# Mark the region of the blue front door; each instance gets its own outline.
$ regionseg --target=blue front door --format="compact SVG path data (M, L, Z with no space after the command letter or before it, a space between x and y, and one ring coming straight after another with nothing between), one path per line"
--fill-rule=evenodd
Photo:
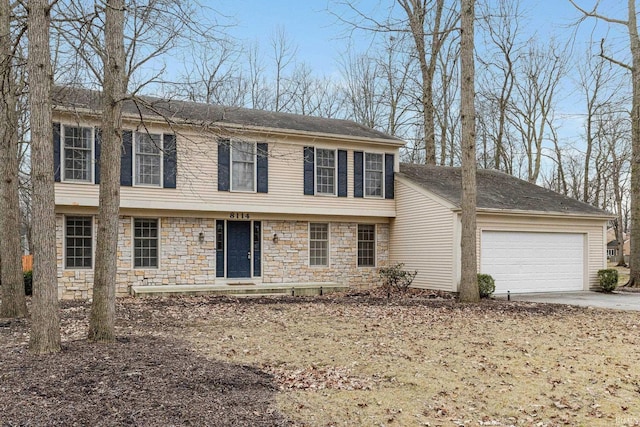
M227 238L227 278L251 278L251 221L228 221Z

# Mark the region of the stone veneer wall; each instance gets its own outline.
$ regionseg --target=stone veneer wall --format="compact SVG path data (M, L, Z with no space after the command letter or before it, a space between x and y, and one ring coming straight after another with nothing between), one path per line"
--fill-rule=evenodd
M132 216L122 216L119 221L118 262L116 296L127 296L130 292L131 285L193 284L210 284L215 282L215 240L213 219L185 218L160 218L160 268L133 269ZM94 275L93 269L78 269L68 270L64 269L63 247L64 235L64 215L57 215L56 222L59 297L63 299L84 299L91 298ZM204 232L205 239L201 244L198 238L200 232Z
M389 247L389 224L376 224L376 248L377 266L373 267L357 267L357 223L345 222L330 222L329 248L329 266L308 266L308 221L284 221L262 220L263 246L262 253L263 283L337 282L357 287L368 287L378 282L376 268L387 264ZM196 284L215 284L215 219L160 217L160 268L133 269L132 216L122 216L119 223L118 266L116 296L129 296L131 285ZM56 227L59 297L63 299L91 299L94 274L92 269L64 269L64 215L57 214ZM205 242L200 243L198 237L200 232L204 232ZM278 234L278 243L273 243L273 234Z
M329 266L309 266L308 255L309 221L263 221L263 238L264 242L263 269L264 283L327 282L337 282L356 287L368 287L378 283L377 268L387 265L389 257L389 224L376 224L376 249L377 267L357 267L357 223L343 222L331 222L329 236ZM273 243L272 238L274 234L278 234L278 243Z

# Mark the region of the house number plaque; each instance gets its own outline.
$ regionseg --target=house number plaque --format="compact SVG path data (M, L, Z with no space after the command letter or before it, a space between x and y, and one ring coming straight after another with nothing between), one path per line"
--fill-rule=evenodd
M250 219L250 215L249 213L241 212L232 212L229 214L229 218L232 219Z

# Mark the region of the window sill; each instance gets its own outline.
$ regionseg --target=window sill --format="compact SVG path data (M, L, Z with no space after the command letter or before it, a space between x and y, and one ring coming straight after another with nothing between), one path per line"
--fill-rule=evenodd
M63 179L65 180L60 180L60 183L71 184L91 185L92 185L96 184L92 181L81 180L77 180Z

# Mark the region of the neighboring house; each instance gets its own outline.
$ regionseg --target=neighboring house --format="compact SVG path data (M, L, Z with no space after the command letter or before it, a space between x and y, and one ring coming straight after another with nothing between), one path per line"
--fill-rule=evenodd
M477 174L477 233L478 267L480 272L490 274L495 278L497 293L516 292L570 291L593 289L598 288L597 271L606 267L606 224L611 215L594 207L500 172L480 169ZM405 269L419 271L413 284L418 287L457 292L460 280L461 190L461 170L457 168L402 164L396 178L396 216L391 225L391 262L405 262Z
M276 284L369 286L378 282L377 268L392 262L405 262L406 268L419 271L414 283L417 287L458 291L460 272L460 169L398 164L401 140L349 121L141 97L139 102L126 101L123 107L124 134L121 167L121 201L117 266L117 295L128 295L134 287L154 285L214 286L229 289L242 285L265 289ZM499 172L478 171L478 235L479 271L495 276L497 291L521 292L588 289L597 287L596 271L605 266L606 221L610 218L605 212ZM80 299L92 296L96 223L100 174L100 93L81 89L55 88L53 111L56 219L59 296L66 299Z
M607 256L610 261L617 261L619 253L619 243L616 236L615 228L611 227L607 229ZM623 233L623 253L626 260L630 253L630 241L628 233Z
M349 121L155 99L143 96L144 105L124 102L123 113L124 123L117 281L117 295L127 295L134 285L218 285L292 283L338 283L355 286L376 282L377 268L387 264L389 253L389 220L395 216L394 172L398 170L399 148L405 144L401 140ZM98 92L58 87L54 92L54 135L59 292L61 298L84 298L91 297L100 171L100 97Z

